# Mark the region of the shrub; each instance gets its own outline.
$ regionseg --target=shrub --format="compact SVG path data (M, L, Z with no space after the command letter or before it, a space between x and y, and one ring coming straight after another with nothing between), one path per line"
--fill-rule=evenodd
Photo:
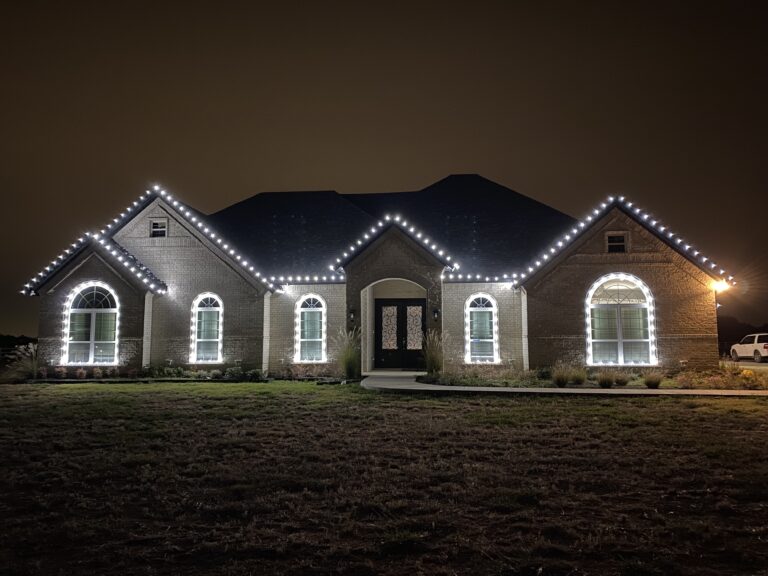
M38 369L38 377L41 379L47 379L48 377L48 367L42 367Z
M553 368L552 373L552 381L557 387L564 388L570 380L571 374L571 369L567 366L562 364L558 364Z
M87 377L87 373L85 369L83 368L78 368L75 373L77 379L84 379Z
M570 379L575 385L583 385L587 378L587 370L583 367L576 367L571 370Z
M663 379L663 373L656 371L649 371L643 374L643 381L647 388L652 389L658 389Z
M423 351L425 360L425 367L428 374L433 376L438 374L443 370L445 340L447 339L447 334L443 334L435 329L428 329L424 341Z
M334 346L338 351L338 355L337 362L342 375L347 379L354 379L360 377L360 329L356 327L351 331L341 328L336 336L333 340Z
M210 378L214 380L221 380L223 377L223 373L220 369L215 369L210 372Z
M235 381L243 381L244 372L243 372L242 368L238 367L231 367L226 369L224 375L225 379Z
M138 376L139 371L135 368L132 368L128 369L127 375L129 379L136 379Z
M68 374L67 368L63 366L59 366L54 369L54 372L55 378L60 379L66 379Z
M631 379L631 375L626 372L619 371L614 374L614 381L617 386L626 386Z
M611 388L614 382L615 376L613 372L604 371L597 374L597 379L598 385L602 388Z
M94 367L92 371L92 377L96 379L101 379L103 376L103 372L102 368L98 367Z
M37 373L38 361L38 357L37 352L38 348L36 343L31 342L26 344L16 346L9 356L9 361L5 372L5 376L13 380L19 381L35 377Z
M251 369L253 370L249 370L245 373L245 377L246 381L251 382L255 382L261 380L261 373L260 371L256 369Z

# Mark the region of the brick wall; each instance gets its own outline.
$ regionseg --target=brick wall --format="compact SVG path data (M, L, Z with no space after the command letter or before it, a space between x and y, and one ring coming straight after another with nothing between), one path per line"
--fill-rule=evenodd
M287 286L284 293L273 293L270 298L269 373L278 374L285 372L292 365L295 351L295 310L297 301L307 294L316 294L326 302L326 326L328 363L324 365L317 365L313 367L320 371L333 372L337 351L334 341L340 330L346 327L346 293L344 284L309 284Z
M464 364L465 350L465 305L469 297L478 293L488 294L496 300L498 308L499 348L502 367L524 368L523 350L522 299L520 290L512 288L510 284L460 283L443 283L442 327L445 340L444 347L446 365L459 366Z
M692 263L620 210L615 207L588 232L527 284L530 361L532 366L547 366L561 360L584 363L586 358L585 298L590 287L598 278L609 273L622 272L636 276L648 286L655 300L656 312L656 327L659 361L665 368L677 367L682 359L690 367L706 368L717 366L718 359L715 293L711 286L712 279ZM629 233L629 253L606 254L605 236L608 232L625 231Z
M116 234L115 239L144 263L160 278L168 284L168 293L153 298L151 365L166 365L169 359L173 365L189 365L191 307L196 296L204 292L212 292L221 298L223 304L222 325L223 347L223 367L240 363L245 369L262 368L263 295L266 290L247 278L245 273L221 257L220 249L194 230L170 209L165 209L163 200L157 199L140 214ZM168 236L164 238L149 238L149 218L168 218ZM217 366L206 364L205 369Z
M110 264L91 248L87 248L70 263L51 278L40 292L39 327L39 344L38 353L41 366L60 366L62 351L62 331L64 319L64 307L72 290L80 283L93 280L106 283L118 297L119 307L118 365L136 368L140 368L143 330L143 317L145 289L132 280L123 278Z

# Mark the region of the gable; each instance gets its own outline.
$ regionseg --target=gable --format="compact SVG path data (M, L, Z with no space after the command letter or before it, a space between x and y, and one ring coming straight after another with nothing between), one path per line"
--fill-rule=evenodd
M371 242L359 250L354 251L345 263L345 269L353 269L370 264L383 270L397 270L421 267L430 267L440 270L445 267L445 263L433 253L416 241L397 226L391 225L382 232Z

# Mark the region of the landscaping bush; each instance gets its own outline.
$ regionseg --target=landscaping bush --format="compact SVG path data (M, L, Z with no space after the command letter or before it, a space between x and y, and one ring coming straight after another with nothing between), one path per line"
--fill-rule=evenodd
M558 364L553 368L552 373L552 380L554 384L558 387L563 388L567 385L570 380L571 376L571 368L567 366L562 364Z
M614 381L617 386L626 386L632 378L630 374L626 372L621 371L617 371L614 375Z
M238 381L243 381L244 373L241 367L230 367L225 370L224 374L225 380Z
M16 346L9 356L9 361L4 373L4 377L14 381L23 381L35 377L37 373L38 362L37 349L37 344L33 342Z
M429 329L426 334L423 344L423 350L425 362L425 367L428 374L433 376L439 374L443 368L445 339L447 339L447 334L442 334L438 331L433 329Z
M86 379L87 375L87 371L83 368L78 368L75 373L77 379Z
M597 381L598 385L602 388L611 388L613 385L615 380L615 376L613 372L604 371L597 374Z
M41 379L47 379L48 377L48 367L40 367L38 370L38 377Z
M55 378L60 379L66 379L68 374L67 369L67 368L63 366L59 366L54 369L54 372Z
M648 371L643 374L643 381L646 387L650 389L658 389L663 379L663 374L658 371Z
M245 374L245 379L249 382L255 382L261 380L261 373L260 371L256 369L251 369L253 370L248 370Z
M223 377L223 373L220 369L215 369L210 372L210 378L213 380L221 380Z
M341 328L336 336L333 340L334 346L338 351L337 363L343 377L347 379L355 379L360 377L360 329L356 327L351 331Z
M92 377L95 379L101 379L103 376L103 372L102 368L98 367L94 367L92 371Z
M576 367L571 370L570 378L571 382L575 385L582 385L586 382L587 378L587 370L583 367Z

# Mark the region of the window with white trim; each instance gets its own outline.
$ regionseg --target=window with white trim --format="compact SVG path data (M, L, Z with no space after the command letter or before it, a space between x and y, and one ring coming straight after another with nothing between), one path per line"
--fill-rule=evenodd
M65 340L62 360L64 364L115 364L117 360L119 309L117 296L109 286L100 282L90 282L76 287L70 295L65 310Z
M297 302L295 313L295 362L301 363L326 362L326 303L320 296L312 294L303 295Z
M499 363L498 317L498 307L495 299L487 294L474 294L465 302L465 363Z
M190 363L222 363L222 339L223 305L222 300L216 295L212 293L204 293L197 296L193 302L190 340Z
M168 218L154 218L150 220L150 237L167 237L168 227Z
M650 290L641 280L628 274L616 273L601 277L589 290L586 301L587 329L587 351L588 365L656 365L657 361L654 325L654 313L653 300Z

